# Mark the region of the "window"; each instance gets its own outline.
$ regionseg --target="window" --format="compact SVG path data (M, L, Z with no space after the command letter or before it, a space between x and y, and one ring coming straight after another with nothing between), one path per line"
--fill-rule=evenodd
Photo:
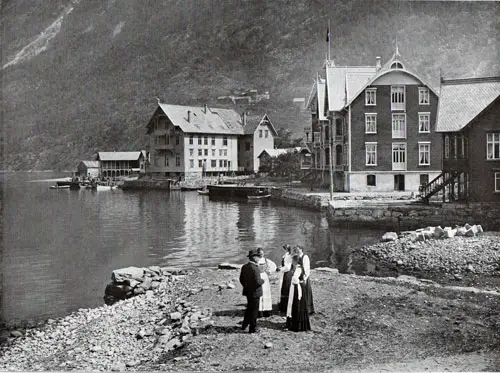
M427 185L429 182L429 174L420 174L420 185Z
M193 145L194 141L194 135L190 135L189 138L189 144L192 145Z
M430 131L430 113L418 113L419 123L419 133L429 133Z
M377 164L377 143L365 143L366 155L366 166L376 166Z
M198 145L202 145L202 137L200 136L198 136Z
M500 158L500 133L488 133L487 136L487 159L490 160L499 160Z
M403 86L392 86L391 89L391 109L392 111L399 110L405 110L405 87Z
M215 146L215 136L212 136L211 141L211 145L214 146Z
M500 192L500 172L495 172L495 192Z
M204 155L207 156L208 156L208 149L204 149Z
M246 142L245 143L245 151L250 151L251 145L252 144L248 141Z
M229 161L225 160L222 162L224 163L224 167L227 167L228 163L228 162Z
M203 160L198 160L198 167L201 168L203 167Z
M194 154L194 149L190 148L189 151L190 156L193 156Z
M227 146L228 144L228 140L227 136L223 136L223 146Z
M204 151L202 149L198 149L198 156L202 156L204 154L202 152Z
M179 135L176 135L176 145L179 145L180 143L180 139Z
M227 149L223 149L224 153L224 156L227 156L228 152L227 154Z
M269 131L267 130L265 130L265 138L268 138L269 134Z
M445 158L448 159L450 158L450 140L449 135L445 135L444 143L445 153Z
M223 168L223 160L219 160L219 167L222 168Z
M177 167L181 166L181 159L180 154L176 154L176 165Z
M365 105L369 106L373 106L376 105L376 88L367 88L365 92Z
M211 166L212 168L216 168L217 166L217 161L215 160L211 160Z
M419 90L419 104L422 105L429 105L430 101L429 96L429 89L426 87L421 87L417 90Z
M392 114L392 138L406 138L406 114L402 113L403 114Z
M366 113L365 116L365 133L376 133L377 131L377 114L375 113Z
M261 130L259 130L259 137L262 138L263 137L262 134L263 136L263 131Z
M335 121L335 131L336 136L342 136L343 132L343 119L341 118L337 118Z
M216 149L212 149L212 156L215 157L216 155Z
M430 142L419 142L419 166L429 166L430 164Z
M367 186L376 186L376 175L367 175Z
M192 159L189 160L190 164L190 168L194 168L194 160Z
M396 61L391 64L391 69L404 69L403 65L400 62Z
M208 145L208 136L204 136L204 145Z

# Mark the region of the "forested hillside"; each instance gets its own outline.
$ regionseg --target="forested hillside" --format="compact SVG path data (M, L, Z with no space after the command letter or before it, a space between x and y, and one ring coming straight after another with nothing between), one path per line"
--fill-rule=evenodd
M243 90L269 91L270 99L253 106L225 106L258 114L266 112L275 125L301 135L305 124L303 116L297 116L292 103L293 97L308 97L316 72L321 68L327 52L326 31L329 19L331 23L331 54L337 65L373 65L377 55L384 61L391 57L397 35L400 53L429 81L438 87L440 70L445 77L491 76L500 73L499 56L500 2L446 2L302 0L232 0L152 0L3 0L1 13L2 41L2 125L3 169L71 169L82 159L89 159L98 150L138 150L147 146L145 126L156 106L156 97L171 104L223 106L216 99Z

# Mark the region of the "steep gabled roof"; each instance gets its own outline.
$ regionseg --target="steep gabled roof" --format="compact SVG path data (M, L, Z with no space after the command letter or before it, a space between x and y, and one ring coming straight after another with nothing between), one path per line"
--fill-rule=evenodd
M262 155L267 154L271 157L276 157L282 154L285 154L290 152L286 149L263 149L257 157L260 158Z
M277 132L275 128L266 113L264 116L256 115L246 115L244 121L245 121L244 128L243 130L245 135L253 135L258 127L262 122L267 122L270 126L273 133L273 136L277 136Z
M346 105L350 97L360 89L372 77L376 74L376 66L336 66L333 62L329 61L325 66L326 72L326 77L327 103L329 111L341 111Z
M158 108L167 116L174 126L178 127L185 133L225 134L232 135L239 135L243 134L243 129L240 115L233 110L216 108L175 105L159 103Z
M98 160L105 161L135 161L139 159L142 153L141 151L135 151L131 152L98 152Z
M436 132L457 132L464 128L485 109L500 96L500 76L495 77L475 78L464 79L444 80L441 84L441 89L436 122Z

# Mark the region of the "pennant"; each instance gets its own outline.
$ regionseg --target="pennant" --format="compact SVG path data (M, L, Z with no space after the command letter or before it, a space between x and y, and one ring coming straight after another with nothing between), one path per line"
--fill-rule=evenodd
M327 31L326 38L326 42L329 42L330 40L330 30L328 26Z

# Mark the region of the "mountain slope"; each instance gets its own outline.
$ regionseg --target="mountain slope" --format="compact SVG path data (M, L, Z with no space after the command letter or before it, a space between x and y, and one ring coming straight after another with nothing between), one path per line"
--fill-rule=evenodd
M328 1L319 0L279 1L248 0L236 1L167 0L157 1L75 0L71 1L13 0L2 3L2 109L3 169L70 169L81 159L88 159L98 150L135 150L147 146L145 126L156 105L156 97L173 104L224 106L259 113L267 112L276 126L289 129L301 136L308 117L297 116L292 104L293 97L307 97L316 73L321 67L327 53L326 26L331 21L331 54L337 64L371 65L379 54L386 61L393 52L396 35L401 53L429 81L437 87L440 69L445 77L491 75L500 73L498 53L499 3L464 2ZM220 105L216 98L245 88L270 92L270 99L255 106Z

